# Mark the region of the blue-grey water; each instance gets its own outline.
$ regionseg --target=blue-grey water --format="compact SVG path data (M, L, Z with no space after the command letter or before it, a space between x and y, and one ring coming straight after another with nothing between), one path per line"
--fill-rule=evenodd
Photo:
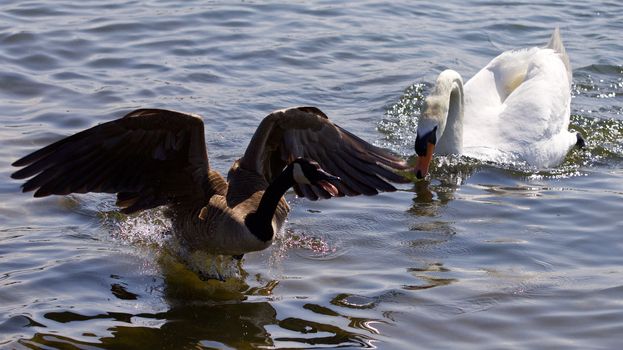
M616 349L623 343L623 7L620 1L391 1L301 1L297 2L112 0L106 1L7 1L0 2L0 348L20 349L378 348L383 349ZM240 270L225 282L203 279L169 252L167 226L157 210L129 218L115 214L112 195L87 195L36 199L19 191L20 182L9 179L12 161L55 140L140 107L158 107L198 113L204 117L208 151L213 167L223 172L242 154L259 121L272 110L297 105L317 105L337 123L368 140L410 158L420 104L440 70L451 67L468 79L496 55L507 49L545 44L555 26L559 26L573 67L572 127L586 135L587 149L572 151L562 166L543 170L487 164L454 157L437 159L429 182L401 185L399 191L375 196L312 202L287 195L293 210L278 241L268 250L246 255Z

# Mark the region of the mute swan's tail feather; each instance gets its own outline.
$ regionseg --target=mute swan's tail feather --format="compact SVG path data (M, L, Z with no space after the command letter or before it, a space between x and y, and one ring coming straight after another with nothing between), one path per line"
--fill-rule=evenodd
M572 81L572 73L570 61L565 48L562 41L559 27L556 27L546 47L552 49L559 54L567 70L568 75L570 84Z

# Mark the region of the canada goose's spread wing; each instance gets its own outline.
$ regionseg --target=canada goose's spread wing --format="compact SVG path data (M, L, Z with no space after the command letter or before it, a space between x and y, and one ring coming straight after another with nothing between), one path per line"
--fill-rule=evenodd
M338 188L340 196L346 195L350 196L362 194L369 195L376 194L380 191L394 191L395 187L388 182L405 182L404 178L392 171L392 169L406 169L405 162L386 150L372 145L353 134L331 122L323 112L314 107L297 107L273 112L262 121L254 135L240 163L243 168L253 170L271 182L291 160L302 157L316 161L326 171L342 179L334 185ZM320 198L331 198L330 194L318 186L296 184L294 188L298 195L314 200Z
M104 123L65 138L15 161L12 166L25 167L11 175L16 179L31 178L22 187L24 192L35 190L35 197L93 192L117 193L118 204L128 213L177 201L189 200L194 197L208 195L212 192L225 190L216 188L203 188L224 185L222 181L206 181L208 174L208 161L204 138L204 126L200 117L173 111L154 109L139 109L119 119Z

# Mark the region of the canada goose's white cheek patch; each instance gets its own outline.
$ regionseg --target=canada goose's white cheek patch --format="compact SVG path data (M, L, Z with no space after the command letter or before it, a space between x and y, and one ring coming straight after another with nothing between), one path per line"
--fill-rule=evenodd
M303 171L300 165L296 163L295 162L293 169L293 175L294 181L300 184L304 184L311 185L311 183L307 177L305 176Z

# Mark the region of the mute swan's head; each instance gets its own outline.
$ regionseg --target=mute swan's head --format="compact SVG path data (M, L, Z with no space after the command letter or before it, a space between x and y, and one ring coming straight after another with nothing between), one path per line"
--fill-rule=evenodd
M443 153L460 153L462 146L462 124L463 90L462 78L458 73L452 70L445 70L439 76L431 93L425 100L422 114L420 116L416 133L415 149L418 159L414 171L417 179L422 179L427 175L430 163L436 148Z
M417 179L422 179L427 175L430 162L431 162L437 142L441 137L445 129L447 109L447 102L446 106L435 96L430 96L425 100L424 111L420 117L416 134L415 147L415 151L418 157L416 166L414 170Z

